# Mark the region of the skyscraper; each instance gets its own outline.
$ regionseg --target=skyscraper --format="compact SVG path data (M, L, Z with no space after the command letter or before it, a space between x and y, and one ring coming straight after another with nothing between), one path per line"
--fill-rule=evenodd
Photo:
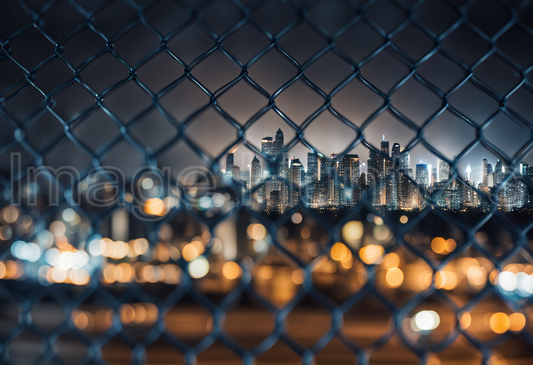
M429 186L429 166L426 164L421 163L416 165L416 183L426 188Z
M251 188L253 188L259 184L261 182L262 178L262 174L260 161L258 160L256 156L255 155L253 161L252 159L251 168Z
M494 185L498 185L501 184L504 178L504 168L502 162L498 159L495 165L494 170Z
M234 165L234 153L228 153L226 156L226 169L225 171L227 176L231 178L232 176L232 168ZM238 179L239 177L240 176L235 177Z
M317 153L309 152L307 156L307 175L308 179L307 183L310 184L314 183L314 182L318 181L319 174L318 165L318 161L319 157Z
M482 161L482 179L481 186L483 187L487 187L488 185L488 167L489 163L487 159L485 157Z
M449 178L449 172L450 166L446 161L439 159L438 162L438 172L437 181L439 182L443 182L448 180Z
M277 146L273 138L268 136L261 139L261 151L266 155L270 157L275 157L277 152Z
M292 207L296 206L300 198L300 188L302 184L301 176L302 177L303 166L298 158L292 158L291 161L291 165L289 171L289 206Z

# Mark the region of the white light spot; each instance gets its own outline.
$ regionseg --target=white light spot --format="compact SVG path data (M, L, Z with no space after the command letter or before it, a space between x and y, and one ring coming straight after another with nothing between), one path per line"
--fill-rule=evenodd
M507 271L502 271L498 276L498 284L503 290L508 291L513 291L516 289L517 285L517 279L515 274L511 272Z
M76 213L72 208L68 208L64 210L62 214L62 218L67 222L71 222L75 219Z
M203 277L208 273L209 269L209 263L206 258L202 256L195 259L189 263L188 268L189 273L192 278L198 279Z
M148 190L152 188L154 185L154 183L152 179L150 178L144 178L142 181L141 185L144 190Z
M439 315L434 311L430 310L426 310L418 313L411 319L411 326L413 330L417 332L424 331L429 331L434 329L438 327L440 323L440 319Z

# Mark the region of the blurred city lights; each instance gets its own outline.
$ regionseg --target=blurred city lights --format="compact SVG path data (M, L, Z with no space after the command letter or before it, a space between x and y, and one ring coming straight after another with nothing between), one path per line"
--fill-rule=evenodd
M430 310L425 310L417 313L411 320L411 325L412 329L416 332L426 331L430 331L435 329L439 326L440 322L440 317L436 311Z

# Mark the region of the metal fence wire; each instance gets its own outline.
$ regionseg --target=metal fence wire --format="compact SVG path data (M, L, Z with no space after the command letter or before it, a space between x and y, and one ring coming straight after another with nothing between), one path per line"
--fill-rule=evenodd
M504 184L519 180L525 195L533 186L532 180L519 169L533 147L532 94L533 6L530 1L470 0L369 1L357 0L184 0L180 1L104 0L0 0L0 155L1 159L0 296L0 364L245 363L454 363L529 364L533 358L533 321L529 231L532 226L529 204L518 210L500 209ZM260 211L261 183L246 189L223 172L225 157L240 148L275 177L282 159L296 148L325 154L323 140L350 139L336 151L338 159L358 147L396 163L373 143L372 129L381 122L376 134L409 134L403 154L421 149L449 164L450 174L442 189L459 183L488 204L475 211L452 212L438 204L438 194L409 180L426 202L417 209L382 210L370 189L350 209L327 213L300 201L273 215ZM488 191L461 175L463 160L480 148L504 164L506 176ZM473 138L459 147L441 136L430 138L431 130L444 114L451 118L444 128L462 140L461 124ZM270 154L254 138L273 135L280 125L290 140L282 145L284 153ZM511 141L512 149L501 147L500 139ZM503 122L494 139L491 126ZM382 123L396 124L389 133ZM321 123L326 127L313 132L313 126Z

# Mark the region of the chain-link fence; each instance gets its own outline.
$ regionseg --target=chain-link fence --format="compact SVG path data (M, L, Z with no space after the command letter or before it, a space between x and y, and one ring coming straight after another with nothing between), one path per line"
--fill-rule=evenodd
M528 364L533 360L533 271L530 240L533 170L527 163L533 143L532 123L533 5L530 1L464 0L321 0L165 0L24 0L0 2L0 204L0 362L7 364L319 363ZM410 158L427 161L410 167Z

